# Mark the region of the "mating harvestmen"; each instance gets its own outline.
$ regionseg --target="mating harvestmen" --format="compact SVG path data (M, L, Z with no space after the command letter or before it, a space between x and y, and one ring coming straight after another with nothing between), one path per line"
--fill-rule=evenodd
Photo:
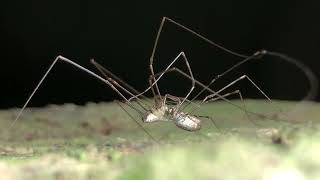
M292 63L305 72L311 85L311 89L308 94L304 99L311 99L314 97L318 84L316 83L314 74L305 65L298 61L280 53L270 52L264 50L256 52L251 57L234 52L219 45L190 29L166 17L163 17L153 48L149 66L151 73L149 80L150 86L140 93L107 70L93 60L90 62L103 74L104 78L89 70L69 59L62 56L57 56L27 100L14 121L12 123L10 127L11 128L19 118L31 99L56 63L59 60L66 62L74 66L103 82L109 86L122 97L126 104L140 114L144 123L149 123L159 121L173 121L176 126L187 131L198 131L201 127L201 121L198 117L205 117L211 119L212 123L216 126L214 122L210 117L193 115L183 112L184 108L193 103L194 100L205 91L209 91L211 94L205 97L200 104L221 99L241 109L246 113L254 113L248 111L245 107L240 90L238 90L222 95L219 94L229 87L241 80L246 79L267 99L270 101L272 100L246 75L241 76L218 91L213 91L210 87L214 82L247 61L254 59L259 59L266 55L275 56ZM180 52L167 67L167 68L159 73L155 74L153 66L154 58L158 43L165 21L168 21L189 32L217 48L244 59L222 73L213 78L207 86L194 78L191 68L184 52ZM186 96L182 98L168 94L161 95L157 83L167 72L176 72L191 80L192 85ZM138 98L151 89L154 96L154 106L150 108ZM190 74L187 74L173 65L181 56L184 60ZM244 105L241 106L236 105L229 101L226 97L237 93ZM203 88L199 93L190 100L187 99L193 91L196 84ZM136 107L130 102L136 99L138 104L145 112L142 111ZM176 105L170 107L166 104L168 99L176 103ZM131 116L130 117L135 120L152 139L154 139L142 126L142 125ZM121 90L132 97L127 99L120 91ZM127 89L118 83L116 80L128 88ZM123 106L118 102L121 108L125 110ZM182 106L186 101L187 103L183 108ZM108 76L109 75L116 79L115 80ZM129 88L132 92L128 90Z

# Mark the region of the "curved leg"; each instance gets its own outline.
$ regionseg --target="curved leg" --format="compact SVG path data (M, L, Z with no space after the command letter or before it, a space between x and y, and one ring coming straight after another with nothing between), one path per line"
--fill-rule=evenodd
M158 44L163 27L165 22L169 22L186 31L190 33L209 44L213 47L221 49L221 50L238 57L245 58L244 60L238 63L234 66L230 68L230 70L251 59L261 59L265 55L276 57L293 65L303 72L306 78L308 79L310 87L306 95L302 99L301 101L308 100L313 100L317 96L317 92L319 87L318 79L312 70L300 61L281 53L263 50L257 52L253 55L254 57L238 53L230 50L212 41L191 29L167 17L163 17L159 28L157 34L156 39L154 43L152 53L150 59L150 66L151 74L155 81L155 75L153 69L154 56L155 56ZM212 79L212 81L207 85L209 86L216 80L221 77L225 73L223 73ZM190 100L192 101L198 97L202 93L208 89L204 88L200 93ZM298 103L294 109L290 111L295 111L301 103ZM158 89L157 83L156 86Z
M311 71L312 70L300 61L281 53L264 50L260 50L262 51L258 51L253 55L257 57L254 59L260 59L262 56L267 55L277 57L292 64L302 71L303 71L306 77L309 81L310 87L310 89L307 94L302 100L310 100L314 99L317 95L317 91L319 87L319 84L318 79L315 74ZM154 57L156 53L157 48L161 33L165 22L167 22L171 23L184 30L196 36L200 39L208 43L209 44L213 47L218 48L222 50L235 56L247 59L253 56L250 56L246 55L235 52L224 47L210 40L202 35L187 27L167 17L163 17L159 28L157 34L153 47L152 53L150 59L150 63L151 75L155 75L153 71L153 67ZM243 60L242 62L238 62L241 64L247 60ZM211 82L216 80L213 79ZM155 81L155 76L154 79Z
M317 92L319 87L319 83L318 79L312 70L300 61L291 57L287 56L287 55L276 52L269 51L265 51L265 54L270 56L279 57L279 58L288 62L294 65L302 71L303 71L308 80L310 85L310 89L307 94L302 100L312 100L316 97L318 92Z

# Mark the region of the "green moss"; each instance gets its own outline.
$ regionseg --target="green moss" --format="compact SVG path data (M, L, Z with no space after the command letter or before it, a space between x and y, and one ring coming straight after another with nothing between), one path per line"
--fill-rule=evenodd
M153 142L134 122L113 103L89 104L83 107L68 104L61 106L49 106L45 108L33 109L28 109L12 129L8 128L17 110L4 110L0 112L1 124L0 169L1 179L147 179L274 179L278 178L305 179L319 179L320 155L320 135L318 131L318 113L320 109L319 104L306 104L304 112L296 110L285 116L287 121L278 121L280 116L262 118L258 116L250 115L250 117L259 126L255 126L244 117L244 113L226 103L218 102L219 103L205 105L196 113L214 117L219 127L219 131L207 120L203 119L203 128L200 132L192 133L178 129L171 123L143 124L159 142ZM264 101L247 101L247 107L251 111L267 114L275 113L278 109ZM284 110L292 108L295 104L291 102L274 101L277 106ZM239 104L239 100L233 102Z

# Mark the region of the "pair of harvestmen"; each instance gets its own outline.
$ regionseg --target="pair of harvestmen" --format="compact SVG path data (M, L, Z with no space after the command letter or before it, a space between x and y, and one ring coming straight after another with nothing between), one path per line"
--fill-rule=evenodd
M178 127L187 131L197 131L201 129L201 117L210 119L214 126L218 129L212 118L208 116L202 116L192 115L192 113L203 104L211 101L215 101L221 99L231 104L244 111L248 119L250 120L248 113L259 115L258 114L247 110L244 103L240 90L236 90L225 94L220 94L225 90L236 83L241 80L247 79L270 103L272 101L246 74L236 79L224 87L217 91L212 90L210 87L214 82L239 66L250 60L259 59L266 55L275 56L292 63L305 72L306 75L309 79L311 86L315 86L314 81L315 78L312 72L300 62L285 55L274 52L269 52L265 50L259 51L250 56L243 55L232 51L221 46L206 38L198 33L167 17L163 17L162 21L159 28L153 48L150 60L150 68L151 74L149 78L149 82L150 86L143 91L139 92L116 76L110 71L103 67L92 59L91 62L98 70L103 75L101 76L93 72L69 59L59 55L53 62L39 82L27 100L14 121L12 123L10 127L11 128L19 118L26 107L40 86L56 63L60 60L68 63L76 67L103 82L109 86L120 95L127 105L138 113L139 113L144 123L149 123L161 121L171 121ZM166 21L170 22L200 38L213 46L233 55L244 59L237 63L222 73L213 78L207 86L194 78L189 62L184 52L180 52L164 70L155 74L153 66L154 60L154 56L156 52L159 39L164 25ZM168 72L176 72L192 81L192 85L185 97L179 97L169 94L161 95L157 82ZM205 91L209 91L211 94L205 97L195 109L190 113L183 112L184 108L191 104ZM150 90L152 91L154 98L154 104L152 107L138 97L145 98L144 94ZM151 134L124 108L120 101L116 101L120 106L145 132L149 137L155 140ZM173 66L178 59L183 59L188 70L188 74ZM226 98L229 96L233 95L236 94L240 97L242 104L241 106L235 104ZM203 89L190 100L188 100L196 85L200 85ZM305 99L309 99L313 97L315 92L311 90ZM140 109L134 106L132 101L136 101ZM131 96L131 98L126 98L124 93ZM168 105L169 101L173 101L173 105Z

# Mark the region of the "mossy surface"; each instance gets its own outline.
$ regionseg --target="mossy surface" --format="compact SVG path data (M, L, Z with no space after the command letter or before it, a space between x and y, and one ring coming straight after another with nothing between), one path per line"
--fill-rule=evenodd
M135 122L114 103L89 103L85 106L77 106L72 104L58 105L52 105L42 108L28 108L12 128L9 128L19 109L0 110L1 135L0 142L0 171L1 179L149 179L293 179L320 179L320 155L320 133L318 133L318 124L320 105L316 103L307 103L299 105L295 109L296 102L275 101L271 104L260 100L246 100L246 106L249 111L256 112L263 115L249 113L249 118L238 108L224 102L220 102L204 105L194 114L209 116L215 120L218 130L208 119L203 119L202 130L198 132L188 132L178 129L172 122L163 122L143 125L157 141L153 141ZM130 111L139 122L141 122L140 117L134 112ZM239 101L232 102L241 105Z

